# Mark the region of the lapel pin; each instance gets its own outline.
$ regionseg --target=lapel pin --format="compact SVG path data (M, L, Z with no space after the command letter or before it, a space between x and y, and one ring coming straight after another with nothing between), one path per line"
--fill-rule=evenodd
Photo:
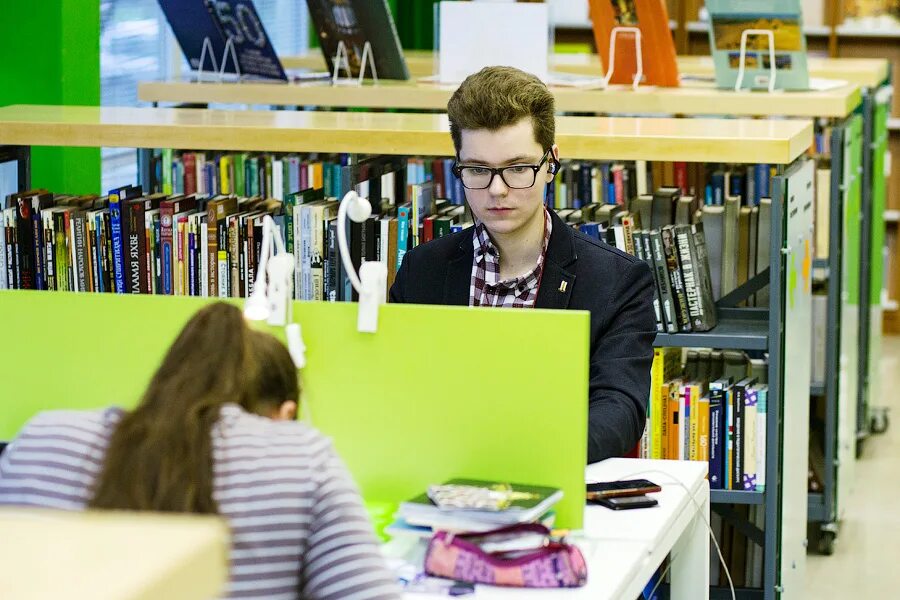
M562 281L559 287L559 292L564 293L565 293L567 288L568 282L566 281Z

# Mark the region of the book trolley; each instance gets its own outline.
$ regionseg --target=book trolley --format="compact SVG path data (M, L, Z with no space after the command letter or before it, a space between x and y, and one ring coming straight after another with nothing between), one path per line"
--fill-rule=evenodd
M658 334L655 346L731 349L766 352L769 402L766 426L766 486L764 491L711 491L713 509L764 550L763 589L739 589L739 597L775 599L802 596L806 547L807 477L812 269L813 257L813 162L805 154L812 140L813 124L807 120L684 119L652 118L558 117L557 141L565 157L587 160L625 160L756 163L776 165L777 175L772 179L769 266L717 305L719 324L707 333ZM7 157L20 161L20 190L29 187L29 147L38 145L139 147L143 155L154 148L288 152L331 152L450 156L453 151L446 115L267 111L222 111L187 109L38 106L0 107L0 140ZM740 517L732 507L741 504L765 506L765 525L762 529ZM738 303L768 284L769 308L735 308ZM728 588L715 588L711 597L724 597Z

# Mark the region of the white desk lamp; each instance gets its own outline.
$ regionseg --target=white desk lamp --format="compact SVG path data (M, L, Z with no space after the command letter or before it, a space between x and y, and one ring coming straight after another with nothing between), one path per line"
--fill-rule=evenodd
M261 246L261 255L253 292L245 303L244 314L247 319L257 321L266 320L270 325L285 326L288 349L296 367L300 369L306 365L305 350L300 325L292 320L292 296L294 261L294 256L286 250L278 228L271 216L265 215L263 219L263 238ZM268 285L265 279L268 273Z
M352 190L345 195L340 204L337 219L338 246L343 266L352 285L359 295L359 307L357 328L359 332L375 333L378 325L378 306L385 302L387 274L386 263L378 261L367 261L362 263L358 277L352 262L346 236L347 217L358 223L364 223L371 214L371 204Z

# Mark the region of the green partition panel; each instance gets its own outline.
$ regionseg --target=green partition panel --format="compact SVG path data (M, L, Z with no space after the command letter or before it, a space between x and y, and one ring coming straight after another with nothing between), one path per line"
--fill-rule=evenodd
M378 334L356 332L356 304L296 302L294 317L302 325L308 363L302 374L304 411L319 429L331 436L368 502L392 505L421 492L427 484L462 476L551 485L565 490L557 515L558 527L581 528L586 453L589 314L575 311L518 311L390 304L381 308ZM0 291L0 313L6 315L3 332L6 342L0 352L0 439L10 439L28 418L40 410L62 408L94 408L114 404L133 407L165 350L188 318L209 300L193 298L15 291Z

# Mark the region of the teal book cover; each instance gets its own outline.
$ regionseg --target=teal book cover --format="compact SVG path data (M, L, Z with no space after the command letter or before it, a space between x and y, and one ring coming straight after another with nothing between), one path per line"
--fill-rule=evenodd
M709 14L710 26L709 31L711 52L714 61L716 85L721 88L734 89L739 75L742 33L746 30L758 30L771 31L775 50L770 52L770 37L763 34L751 34L747 36L743 78L740 89L768 89L770 84L772 60L774 54L775 72L775 89L788 90L808 90L810 84L807 66L806 43L799 0L707 0L706 5Z

